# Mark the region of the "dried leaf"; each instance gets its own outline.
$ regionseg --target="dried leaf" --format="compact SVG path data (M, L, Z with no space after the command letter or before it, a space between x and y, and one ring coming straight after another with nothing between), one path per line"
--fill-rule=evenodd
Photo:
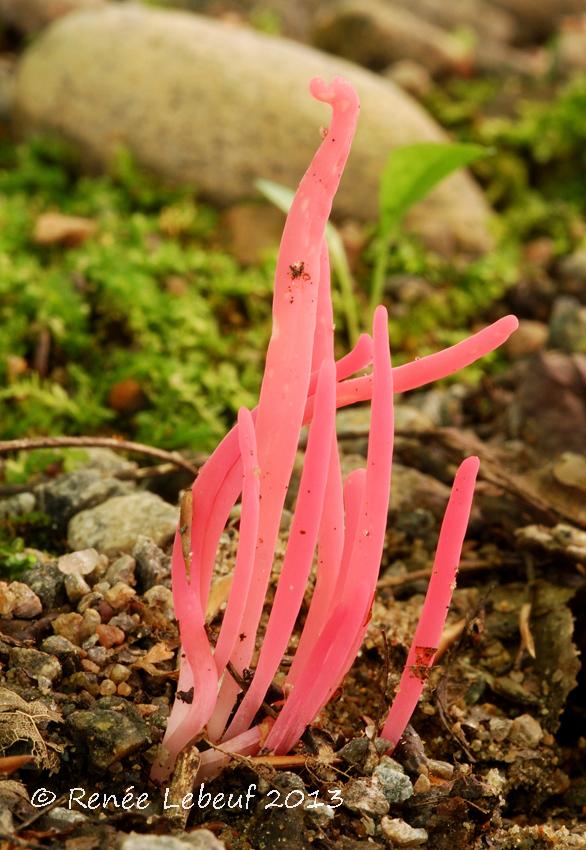
M132 664L133 669L141 669L153 676L162 676L173 677L177 675L177 671L162 670L158 670L155 665L169 660L174 657L174 652L171 650L166 642L159 642L149 649L144 656Z
M435 657L435 662L437 662L453 644L457 642L463 633L467 623L466 618L462 618L455 622L447 624L443 631Z
M33 240L38 244L47 246L57 244L72 246L79 245L95 233L97 226L95 222L90 219L74 216L65 215L59 212L54 211L41 214L36 221L33 236Z
M531 603L527 602L522 605L519 612L519 629L521 636L521 649L526 650L534 660L536 657L535 642L530 627L531 607L532 609Z
M181 537L182 551L185 564L186 576L190 579L191 563L191 531L192 509L192 495L191 490L186 490L182 497L180 507L180 520L179 524Z
M232 584L233 578L232 574L218 578L212 584L210 595L208 601L206 613L206 622L210 623L219 612L223 604L227 601Z
M18 742L25 742L38 765L51 771L58 769L59 763L56 753L60 748L56 745L48 742L43 734L39 731L39 726L51 722L62 722L62 717L58 712L49 708L40 700L26 702L22 697L6 688L0 688L0 749L6 750Z

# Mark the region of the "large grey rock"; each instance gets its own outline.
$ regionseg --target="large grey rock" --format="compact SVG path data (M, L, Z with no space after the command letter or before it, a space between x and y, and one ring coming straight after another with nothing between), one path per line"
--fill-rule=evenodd
M315 18L313 40L318 47L373 69L381 69L398 60L408 59L419 63L433 75L455 70L465 57L461 44L454 36L407 9L388 4L380 0L341 0L333 5L326 5Z
M552 35L554 29L565 16L578 15L586 13L586 0L538 0L491 0L495 5L508 12L516 18L519 24L518 31L519 37L526 41L534 37Z
M55 563L39 563L25 571L22 577L23 582L40 598L44 611L50 611L66 602L64 583L64 574L60 571Z
M359 129L337 201L338 213L364 219L375 218L380 175L392 147L420 140L443 141L446 135L419 105L392 83L340 59L331 58L303 45L182 12L155 10L127 4L71 14L49 27L25 54L19 67L14 92L15 121L22 131L55 131L76 143L89 161L105 165L121 143L131 149L141 164L169 181L190 183L221 204L254 194L254 180L262 176L294 187L304 172L319 141L318 129L329 122L329 108L313 100L307 91L311 77L344 75L356 86L363 104ZM466 174L458 174L445 181L413 214L411 223L431 240L448 248L455 243L477 251L490 246L487 225L489 210L480 191Z
M96 7L103 4L107 0L0 0L0 21L24 33L29 35L37 32L54 20L77 9Z
M110 498L131 493L135 483L128 481L122 481L112 477L105 477L98 469L86 468L81 468L65 474L41 486L37 489L37 501L40 509L49 515L61 525L65 524L74 514L104 502Z
M461 0L444 4L435 0L398 0L391 4L384 0L338 0L324 6L316 16L312 32L313 42L321 48L375 70L405 62L414 63L433 76L461 72L472 67L485 71L500 73L511 72L533 75L540 72L542 61L527 52L514 49L509 43L515 32L514 19L503 11L488 5L482 0ZM465 42L456 34L463 28L471 29L475 37L471 42ZM392 67L389 78L396 80Z
M189 833L185 833L180 836L131 834L122 841L120 850L225 850L225 844L217 838L211 831L204 829L197 829Z
M374 775L378 781L390 805L401 803L410 798L414 793L412 784L409 778L404 772L401 766L388 756L383 756L379 764L374 771Z
M451 0L447 2L443 0L394 0L394 4L408 9L416 15L449 31L465 28L472 30L479 38L505 42L510 42L515 35L515 24L513 16L502 9L496 8L491 0Z
M80 750L85 752L92 767L103 771L121 759L145 747L150 741L148 728L135 712L130 711L126 713L106 708L98 708L91 711L82 710L74 711L68 718L68 725L73 736L79 744Z
M68 527L68 544L73 550L91 547L105 553L132 552L140 536L148 536L158 545L165 544L174 534L179 514L178 509L165 502L158 496L149 492L141 492L134 494L112 498L97 507L77 513L71 520Z

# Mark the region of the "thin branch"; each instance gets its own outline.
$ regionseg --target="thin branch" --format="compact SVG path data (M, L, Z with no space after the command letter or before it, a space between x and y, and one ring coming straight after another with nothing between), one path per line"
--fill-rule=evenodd
M46 846L31 842L30 840L24 839L10 833L0 833L0 841L20 847L25 848L25 850L46 850Z
M432 573L432 568L423 568L403 575L395 576L386 576L380 579L377 583L377 588L394 587L400 587L430 577ZM459 574L471 572L488 571L511 565L509 561L497 562L486 560L470 560L461 562L459 568Z
M244 694L246 693L250 684L250 681L245 680L238 672L230 661L227 662L227 671L240 687L241 687ZM274 718L278 717L278 712L270 705L265 700L261 704L262 707L268 715ZM273 687L278 687L274 684L273 682Z
M57 798L47 805L38 810L19 825L16 830L17 833L21 832L28 828L43 816L47 814L57 807L61 806L67 799L67 795L65 794ZM13 836L11 840L15 840Z
M75 447L90 448L107 448L117 451L124 451L137 453L156 458L186 470L196 477L198 468L177 453L167 451L142 444L113 437L41 437L39 438L27 438L0 442L0 454L21 451L29 451L38 449Z

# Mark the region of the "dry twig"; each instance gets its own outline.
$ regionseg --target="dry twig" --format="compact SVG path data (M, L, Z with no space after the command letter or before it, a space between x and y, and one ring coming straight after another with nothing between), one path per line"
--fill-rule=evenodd
M50 437L28 438L0 442L0 454L22 451L28 451L46 448L54 448L58 449L70 447L93 448L107 448L117 451L124 451L141 454L159 459L187 471L196 476L199 468L177 453L170 452L143 444L112 437Z

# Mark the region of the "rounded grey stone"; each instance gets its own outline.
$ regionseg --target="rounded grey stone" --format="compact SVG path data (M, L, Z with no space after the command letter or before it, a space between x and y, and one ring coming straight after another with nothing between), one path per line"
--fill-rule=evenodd
M311 99L308 89L310 78L343 75L354 84L362 101L361 119L351 155L335 204L339 214L359 219L375 219L380 177L392 148L414 141L445 141L446 136L424 109L391 82L348 62L287 40L178 11L147 9L130 3L70 14L49 27L26 53L19 66L14 88L14 113L17 126L25 132L54 131L74 142L90 163L108 165L121 145L128 147L142 165L168 181L192 185L219 203L230 203L256 194L255 180L262 177L294 187L303 175L319 142L319 127L329 123L330 108ZM489 211L482 194L467 174L458 173L442 183L412 214L411 223L432 242L483 250L491 244L487 226Z
M404 772L402 767L396 762L388 756L383 756L379 764L375 769L373 774L379 783L389 804L394 804L403 802L411 797L414 793L412 784L409 778Z
M68 544L73 550L92 547L103 553L132 552L140 535L150 537L158 546L166 543L174 534L178 519L178 509L165 502L158 496L149 492L141 492L113 498L96 507L79 513L70 520L68 528Z

